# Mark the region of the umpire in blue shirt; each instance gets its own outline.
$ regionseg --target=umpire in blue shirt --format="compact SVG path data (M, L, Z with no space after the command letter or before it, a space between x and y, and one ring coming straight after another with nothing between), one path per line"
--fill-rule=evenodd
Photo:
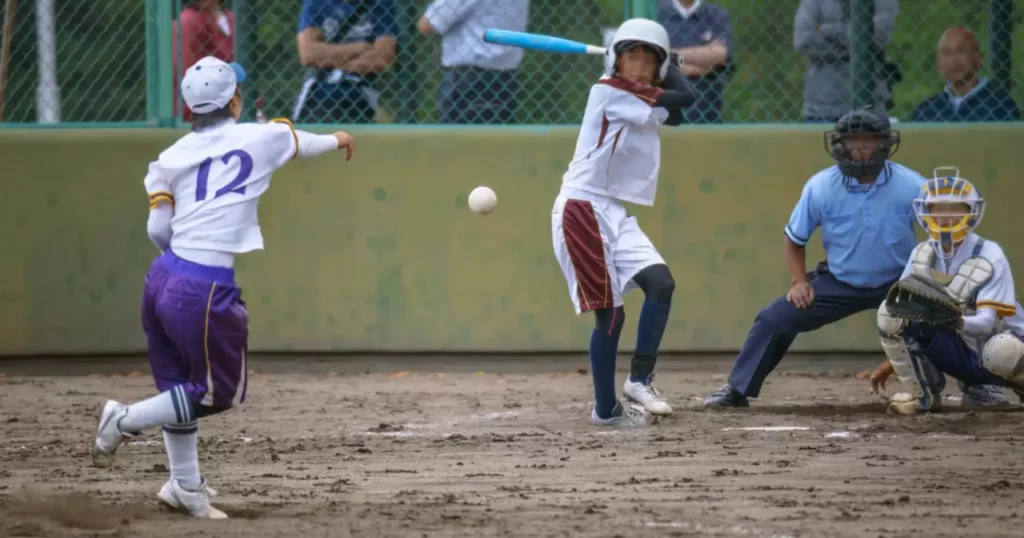
M296 123L373 123L381 94L372 86L376 76L390 68L394 61L397 49L397 32L392 0L303 0L299 20L297 41L300 63L308 68L305 79L298 96L292 118Z
M779 363L799 333L812 331L862 311L878 309L890 286L899 278L912 251L918 243L915 233L912 203L926 181L918 172L888 160L899 147L899 133L892 130L887 116L872 110L860 109L845 114L825 136L825 147L837 164L819 172L808 181L784 231L784 253L793 284L789 292L759 312L735 363L727 384L705 400L704 407L747 407L749 398L758 397L765 379ZM821 226L826 260L807 274L805 247L813 232Z

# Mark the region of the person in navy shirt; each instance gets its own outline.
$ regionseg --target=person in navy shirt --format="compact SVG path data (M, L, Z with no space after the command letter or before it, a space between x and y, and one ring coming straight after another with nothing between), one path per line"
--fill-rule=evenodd
M684 124L718 123L722 122L723 96L726 80L733 67L733 34L729 15L723 7L700 0L660 0L656 20L663 25L669 34L671 47L682 58L681 71L690 79L698 96L698 102L684 110Z
M759 312L735 363L727 384L704 401L705 408L748 407L748 398L758 397L765 379L780 362L798 334L815 330L859 312L878 309L892 284L900 277L912 251L918 244L914 227L913 201L927 181L917 172L889 160L900 144L899 132L893 130L886 115L868 107L845 113L825 136L825 146L837 164L816 174L808 181L784 231L784 251L792 282L790 291ZM812 272L805 273L806 254L805 247L814 231L820 227L826 258ZM997 390L981 386L964 395L990 401L1002 396Z
M948 82L944 90L920 103L913 112L912 120L918 122L995 122L1018 121L1022 118L1018 107L1008 93L992 86L987 78L977 76L983 65L983 54L978 40L974 33L961 27L956 26L946 30L939 41L936 61L937 71Z
M389 69L395 58L397 46L397 30L392 0L303 0L297 36L300 63L308 68L305 80L298 96L292 118L296 123L373 123L378 108L379 94L372 86L375 77Z

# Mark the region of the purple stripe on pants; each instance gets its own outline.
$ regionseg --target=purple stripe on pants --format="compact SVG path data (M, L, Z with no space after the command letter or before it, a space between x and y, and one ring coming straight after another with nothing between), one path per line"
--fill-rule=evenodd
M157 387L161 392L182 384L193 404L220 407L235 405L244 401L247 384L247 358L248 314L240 291L235 285L233 270L196 264L179 258L169 250L154 261L146 277L142 306L142 321L147 340L150 365Z

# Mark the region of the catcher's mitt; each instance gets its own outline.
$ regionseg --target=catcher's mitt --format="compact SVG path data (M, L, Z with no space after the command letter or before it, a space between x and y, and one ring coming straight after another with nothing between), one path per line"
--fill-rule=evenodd
M889 290L885 299L886 308L890 317L916 322L939 325L956 325L962 317L963 311L958 302L942 287L938 284L914 275L910 275L894 284Z

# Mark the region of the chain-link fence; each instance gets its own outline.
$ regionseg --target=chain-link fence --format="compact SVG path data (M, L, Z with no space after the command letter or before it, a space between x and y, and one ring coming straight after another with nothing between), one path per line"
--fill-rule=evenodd
M51 0L0 0L4 2L3 53L0 71L0 122L81 122L175 124L191 114L180 104L176 89L182 67L207 54L241 62L249 72L245 101L267 117L286 116L304 123L436 123L559 124L579 122L589 87L602 70L600 57L551 54L483 44L482 29L492 27L555 35L599 45L633 8L624 0L106 0L76 2ZM830 121L852 106L874 104L901 121L1002 121L1019 119L1024 90L1013 82L1024 76L1024 36L1011 0L714 0L632 0L668 29L673 47L681 50L684 70L704 97L688 112L689 123L732 123Z
M70 121L79 122L140 122L146 120L146 78L145 63L146 33L143 24L145 10L142 2L126 0L70 1L44 0L3 0L2 51L0 58L0 121L21 123Z

